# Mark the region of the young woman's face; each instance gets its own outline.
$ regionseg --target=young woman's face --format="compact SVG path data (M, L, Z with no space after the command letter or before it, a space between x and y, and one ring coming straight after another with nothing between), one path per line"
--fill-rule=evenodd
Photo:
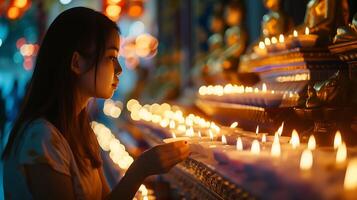
M119 82L118 75L123 71L118 61L120 38L116 31L112 31L106 43L103 57L101 59L98 64L97 68L96 77L96 82L95 79L95 67L92 67L90 71L89 71L80 78L80 87L86 92L88 96L92 97L103 98L110 98L113 94L117 87Z

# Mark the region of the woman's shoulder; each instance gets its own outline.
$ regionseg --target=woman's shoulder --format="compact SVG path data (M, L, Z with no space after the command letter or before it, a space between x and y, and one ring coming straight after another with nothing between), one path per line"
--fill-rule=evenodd
M58 130L51 122L44 118L38 118L27 122L23 124L23 131L25 134L26 135L33 135L45 137L60 137L60 134Z

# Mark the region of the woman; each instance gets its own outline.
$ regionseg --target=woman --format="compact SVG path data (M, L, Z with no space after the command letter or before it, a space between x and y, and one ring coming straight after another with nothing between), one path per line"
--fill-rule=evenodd
M115 23L99 12L86 8L79 7L70 9L60 14L50 26L44 38L39 52L31 81L20 113L13 127L9 141L3 153L4 165L4 187L6 199L132 199L144 179L150 175L164 173L176 164L187 157L189 153L187 142L183 141L157 146L145 152L132 164L118 184L110 191L103 174L102 163L96 138L90 126L86 108L88 100L92 97L105 98L110 98L119 83L118 76L122 70L117 59L119 51L119 30Z

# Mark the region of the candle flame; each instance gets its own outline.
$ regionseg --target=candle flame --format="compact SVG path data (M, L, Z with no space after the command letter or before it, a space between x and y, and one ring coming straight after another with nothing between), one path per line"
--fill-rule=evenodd
M280 137L282 135L284 124L284 123L283 121L281 125L278 129L277 132L279 135Z
M262 87L262 91L265 92L267 91L267 87L265 83L263 83Z
M294 30L293 32L293 36L296 37L298 36L298 34L297 30Z
M265 143L266 141L266 134L262 134L262 142Z
M300 169L303 170L308 170L312 168L313 162L313 156L311 150L307 149L305 149L302 154L301 156L300 163Z
M198 135L201 139L202 135L200 131L199 132L198 130Z
M337 149L339 145L343 144L342 143L342 139L341 132L339 131L337 131L334 138L334 149Z
M241 138L239 137L238 136L236 144L236 148L238 151L242 151L243 149L243 143Z
M295 129L292 131L291 140L290 138L290 143L294 149L300 145L299 135L298 134L296 130Z
M279 41L280 43L284 43L285 39L283 34L280 34L279 37Z
M173 131L172 134L172 138L176 138L176 135Z
M305 35L309 35L310 32L308 31L310 31L308 27L306 27L305 30Z
M210 129L209 132L210 140L213 141L213 136L214 138L213 133Z
M225 136L226 135L222 135L222 136L221 140L223 144L227 144L227 140Z
M275 139L274 137L274 141L271 148L271 155L274 157L279 157L281 154L281 149L279 139L275 140Z
M271 45L271 42L269 38L265 38L264 40L265 46L267 46Z
M271 43L274 44L276 44L278 41L276 37L272 37L271 39Z
M191 127L185 131L186 136L191 137L195 136L194 135L194 131L192 127Z
M256 135L258 135L259 131L259 125L257 125L256 130Z
M316 148L316 141L314 135L312 135L309 137L308 144L308 149L313 150L317 149Z
M347 155L347 150L346 145L344 142L340 145L339 146L337 150L336 157L336 163L342 163L346 161Z
M236 128L238 126L238 122L233 122L230 126L230 128Z
M278 143L279 142L280 143L279 133L278 135L277 131L274 136L274 140L273 143Z
M261 49L265 49L265 45L263 41L260 41L259 44L259 48Z
M251 147L251 153L255 155L259 155L260 151L260 145L258 141L259 140L253 140Z
M355 159L350 160L348 165L347 168L344 181L344 189L348 190L352 190L357 189L357 181L356 177L357 171L357 158L353 158Z
M175 123L172 119L169 124L169 128L171 129L175 129Z

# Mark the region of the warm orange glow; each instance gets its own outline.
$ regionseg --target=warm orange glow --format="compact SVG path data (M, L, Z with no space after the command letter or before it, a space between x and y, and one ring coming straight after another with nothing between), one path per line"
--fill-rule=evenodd
M108 4L117 4L122 1L120 0L108 0Z
M290 138L290 143L294 149L300 145L299 135L298 134L296 130L295 129L292 131L291 140Z
M357 172L357 158L353 158L355 159L350 160L346 171L344 182L344 189L349 190L353 190L357 189L357 180L356 176Z
M236 148L238 151L242 151L243 149L243 143L241 138L239 136L236 143Z
M340 145L339 146L337 150L336 157L336 163L344 163L346 161L347 157L347 150L346 145L344 142Z
M308 149L313 150L317 149L316 148L316 141L314 135L312 135L309 137L308 144Z
M128 11L128 14L133 17L138 17L142 14L143 10L142 6L137 5L134 5L130 6L130 7Z
M284 124L284 122L282 122L282 123L278 130L277 129L277 133L279 134L280 137L282 135Z
M108 17L113 18L117 18L119 15L121 11L121 7L117 5L113 4L109 5L108 5L106 9L106 13Z
M305 30L305 35L309 35L310 31L308 27L306 27Z
M7 15L9 19L15 19L19 17L20 13L20 11L18 7L12 7L8 9Z
M271 42L269 38L265 38L264 41L265 46L267 46L271 45Z
M26 0L15 0L14 2L14 6L19 8L23 8L27 5L28 1Z
M271 43L274 44L276 44L278 41L276 37L272 37L271 39Z
M251 153L255 155L259 155L260 153L260 145L258 141L259 140L253 140L251 147Z
M263 41L260 41L259 44L259 48L261 49L265 49L265 45Z
M257 125L256 130L256 132L254 133L258 134L259 132L259 125Z
M305 149L302 154L301 156L300 163L300 169L303 170L308 170L312 168L313 162L313 156L311 150L307 149Z
M284 43L285 39L283 34L280 34L279 37L279 41L280 43Z
M342 136L340 132L341 131L337 131L334 138L334 149L337 149L340 144L341 146L342 142Z

